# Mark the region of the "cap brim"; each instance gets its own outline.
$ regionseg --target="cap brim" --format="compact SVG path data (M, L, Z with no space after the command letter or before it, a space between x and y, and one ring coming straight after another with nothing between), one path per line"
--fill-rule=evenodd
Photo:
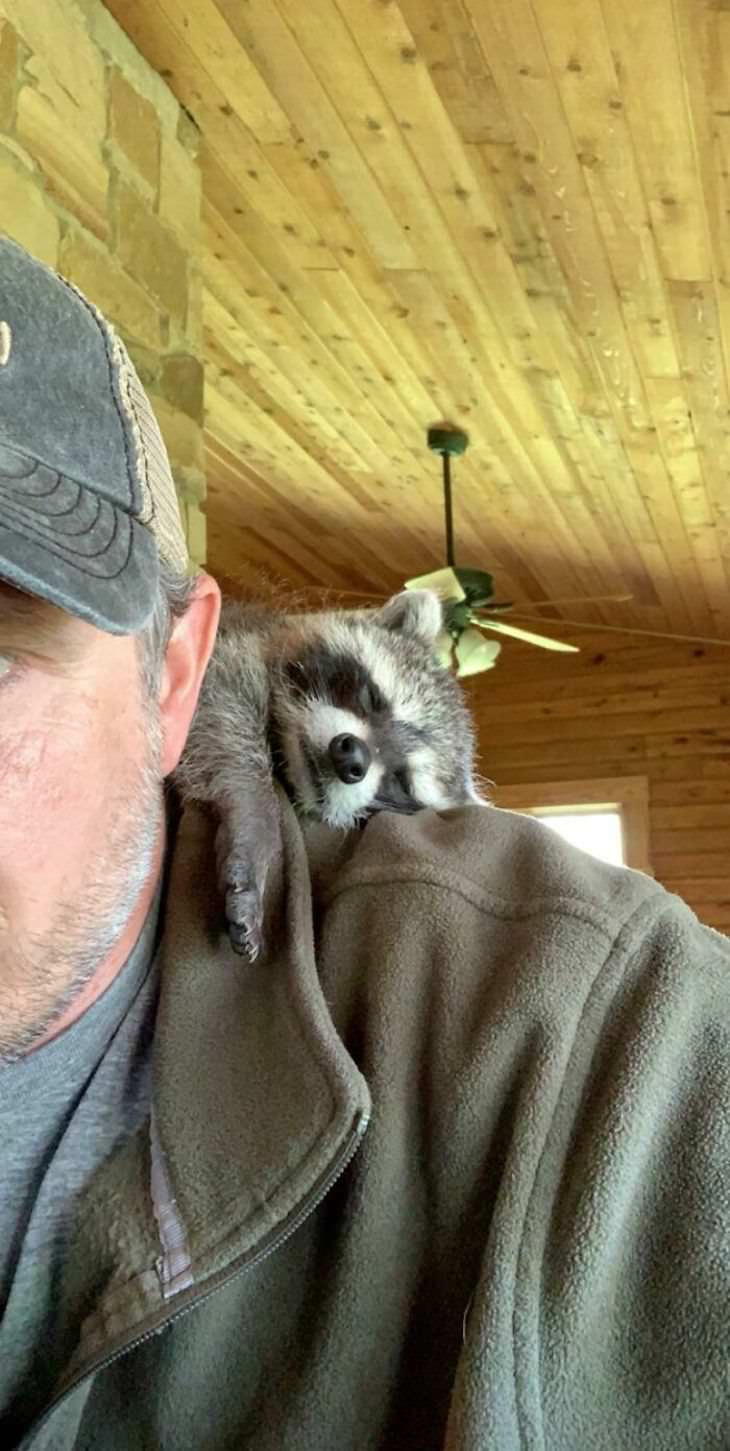
M132 634L145 627L154 607L159 574L158 552L152 533L122 509L52 469L17 454L17 473L0 472L0 578L44 599L112 634Z

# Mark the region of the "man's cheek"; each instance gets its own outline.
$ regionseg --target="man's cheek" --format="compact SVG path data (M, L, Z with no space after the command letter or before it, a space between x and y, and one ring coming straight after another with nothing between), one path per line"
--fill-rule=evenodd
M83 713L71 717L59 705L56 711L40 708L32 726L27 728L0 726L0 854L3 854L3 839L6 833L15 835L21 821L27 826L29 816L36 825L48 820L64 809L73 815L72 807L82 799L93 786L93 770L98 751L94 733Z
M99 783L93 780L89 758L56 751L48 738L29 732L10 741L0 740L0 908L11 931L37 932L43 928L49 909L57 899L71 897L85 865L96 846L99 829L96 817Z
M24 731L16 730L0 731L0 811L7 816L11 803L21 798L26 799L36 783L42 780L43 764L48 748L45 735L36 729L29 729Z

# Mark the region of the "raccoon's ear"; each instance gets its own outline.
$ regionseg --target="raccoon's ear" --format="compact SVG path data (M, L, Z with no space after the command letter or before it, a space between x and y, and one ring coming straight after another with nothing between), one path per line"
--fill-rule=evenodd
M405 590L391 598L377 614L376 621L380 626L408 637L417 639L428 645L432 645L442 629L442 609L439 597L433 590Z

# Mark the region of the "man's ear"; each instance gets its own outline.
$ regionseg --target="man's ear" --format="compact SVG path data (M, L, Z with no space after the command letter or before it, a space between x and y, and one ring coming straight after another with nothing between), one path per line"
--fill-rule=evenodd
M162 732L162 772L166 777L175 769L181 757L197 702L205 671L215 642L221 606L220 588L211 576L203 572L197 577L195 591L184 613L175 623L166 652L160 689L160 717Z

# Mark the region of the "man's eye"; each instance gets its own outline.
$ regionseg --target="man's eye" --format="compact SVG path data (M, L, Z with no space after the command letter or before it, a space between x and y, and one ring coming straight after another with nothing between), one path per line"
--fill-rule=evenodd
M19 662L16 657L0 654L0 686L15 672Z

